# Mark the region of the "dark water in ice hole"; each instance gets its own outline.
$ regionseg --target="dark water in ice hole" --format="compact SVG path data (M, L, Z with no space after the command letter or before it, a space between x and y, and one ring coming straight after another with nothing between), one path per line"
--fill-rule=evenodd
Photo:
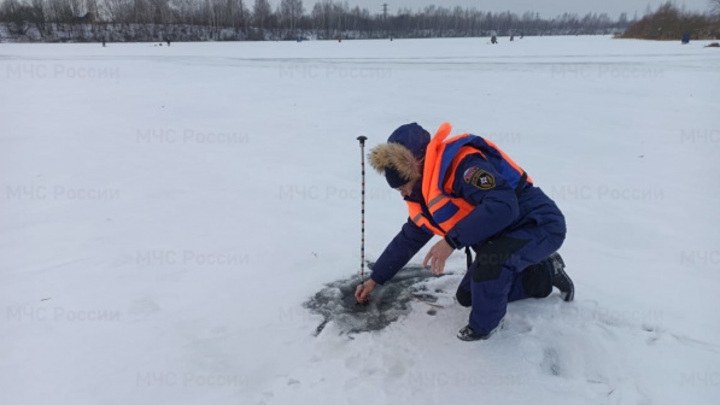
M330 283L304 303L304 306L314 313L322 315L324 319L316 329L315 336L319 335L330 322L334 323L342 333L351 334L361 332L381 330L410 311L409 301L418 300L431 303L437 301L437 297L421 283L429 278L438 278L430 270L417 266L409 266L400 270L394 278L383 285L379 285L374 289L369 303L362 305L358 304L354 297L355 290L360 281L360 276L356 275ZM435 311L431 308L427 313L434 315ZM374 263L368 263L371 270Z

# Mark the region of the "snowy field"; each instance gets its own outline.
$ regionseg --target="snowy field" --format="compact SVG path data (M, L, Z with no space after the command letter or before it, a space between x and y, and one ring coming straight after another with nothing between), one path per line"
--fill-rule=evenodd
M224 404L715 404L720 396L720 90L720 52L701 43L649 42L593 37L544 37L488 44L487 39L238 43L108 44L0 44L0 403L97 405ZM459 251L450 258L448 276L428 281L428 287L445 291L435 317L424 302L414 302L410 313L383 330L349 336L330 325L316 338L312 334L322 319L301 305L325 284L359 272L360 150L356 136L369 136L368 148L385 140L395 127L415 120L433 133L444 120L452 123L456 133L470 132L490 138L521 164L566 214L570 233L561 251L576 285L576 302L563 303L556 292L547 299L511 303L504 330L485 342L462 343L454 335L467 321L468 311L452 301L466 259ZM368 171L367 255L376 259L407 217L405 205L379 174ZM427 248L411 262L421 262Z

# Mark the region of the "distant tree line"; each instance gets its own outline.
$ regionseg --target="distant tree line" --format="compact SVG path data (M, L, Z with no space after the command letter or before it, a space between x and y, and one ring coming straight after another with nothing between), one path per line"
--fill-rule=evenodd
M636 17L629 21L626 13L613 20L606 14L589 13L584 16L566 13L554 18L541 18L537 13L529 12L519 15L508 12L495 13L480 11L474 8L428 6L421 10L400 9L396 14L371 13L366 9L330 0L319 0L307 9L302 0L284 0L274 9L267 0L0 0L0 23L4 24L11 38L42 41L65 40L81 41L98 40L129 41L134 40L248 40L312 38L323 39L337 38L430 37L462 37L524 35L570 35L622 33L629 26L638 22Z
M629 26L621 37L628 38L633 38L659 40L679 40L684 34L696 39L720 39L720 0L709 1L711 14L703 14L684 12L670 2L660 5L656 11L646 15L638 21Z

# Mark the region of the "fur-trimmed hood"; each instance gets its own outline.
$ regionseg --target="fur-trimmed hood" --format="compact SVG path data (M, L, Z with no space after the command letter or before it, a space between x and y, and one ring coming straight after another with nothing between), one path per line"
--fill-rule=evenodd
M402 126L396 129L389 137L387 143L375 146L370 152L369 156L370 164L380 173L384 173L389 169L394 169L400 176L409 181L422 178L423 164L426 149L430 141L430 134L417 123L410 123Z

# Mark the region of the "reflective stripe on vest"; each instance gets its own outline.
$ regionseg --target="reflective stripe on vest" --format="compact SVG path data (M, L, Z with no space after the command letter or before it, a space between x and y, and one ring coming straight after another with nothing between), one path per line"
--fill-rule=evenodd
M443 236L447 233L442 229L438 228L433 225L431 221L427 219L423 213L422 209L420 204L415 202L406 201L409 210L409 214L412 221L420 228L429 233L432 233L439 236Z

